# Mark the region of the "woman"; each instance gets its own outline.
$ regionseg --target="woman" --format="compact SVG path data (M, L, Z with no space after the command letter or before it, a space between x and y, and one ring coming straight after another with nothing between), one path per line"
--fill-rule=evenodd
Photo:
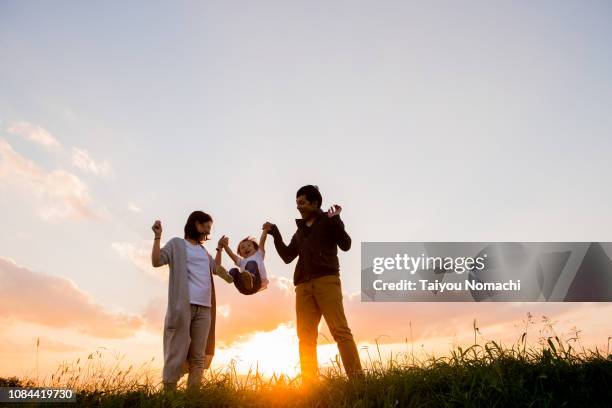
M163 381L165 390L174 390L179 379L187 372L189 373L187 384L189 388L200 385L204 368L209 368L214 352L215 306L215 290L212 276L216 266L213 258L201 243L208 239L212 225L212 217L201 211L194 211L188 218L184 228L184 239L176 237L169 240L164 247L160 248L162 229L161 223L158 219L151 228L155 234L152 252L152 263L155 268L167 264L170 268L168 294L168 302L164 326L163 348L164 354Z

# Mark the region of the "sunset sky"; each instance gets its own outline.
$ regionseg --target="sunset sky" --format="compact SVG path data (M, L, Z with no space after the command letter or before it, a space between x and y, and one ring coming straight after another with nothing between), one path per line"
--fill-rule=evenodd
M612 304L528 304L360 303L360 241L612 241L612 185L608 179L612 149L612 47L612 5L607 1L523 2L254 2L66 2L0 1L0 6L0 362L0 376L34 374L36 340L40 337L40 373L53 372L60 362L85 356L99 347L118 351L135 363L162 358L162 332L167 290L167 268L150 268L151 226L155 219L163 220L164 240L181 235L187 215L196 208L210 213L214 220L212 240L205 245L212 252L220 235L227 234L233 248L245 235L259 235L263 221L272 221L288 239L295 230L295 191L303 184L318 184L326 206L338 202L354 248L339 256L347 317L360 347L371 346L377 338L387 350L406 351L411 325L414 348L442 354L453 345L473 341L472 322L476 317L483 339L517 340L527 311L536 317L551 316L561 333L577 327L588 344L606 348ZM293 265L283 265L269 241L266 265L272 282L266 291L247 298L217 278L218 319L216 367L237 358L243 371L258 363L265 372L295 373L297 350L294 323ZM319 348L322 363L337 353L334 344ZM323 323L321 343L332 337Z

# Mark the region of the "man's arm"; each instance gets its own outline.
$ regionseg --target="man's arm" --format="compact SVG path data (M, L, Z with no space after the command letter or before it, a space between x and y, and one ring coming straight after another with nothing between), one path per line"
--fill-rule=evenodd
M335 228L335 236L338 247L343 251L348 251L351 247L352 242L351 238L346 231L344 225L343 221L338 217L338 224Z
M273 236L274 240L274 244L277 251L282 260L287 264L291 263L298 255L297 240L297 233L293 235L289 245L285 245L283 241L281 233L276 225L268 222L266 222L263 227L264 231L268 231L269 234Z

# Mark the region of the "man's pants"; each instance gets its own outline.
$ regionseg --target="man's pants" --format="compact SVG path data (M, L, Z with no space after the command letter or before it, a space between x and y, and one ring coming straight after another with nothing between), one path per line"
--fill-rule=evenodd
M318 333L318 326L322 315L323 316L338 347L343 364L347 374L351 378L361 375L362 369L356 345L346 319L343 307L341 285L339 276L329 275L316 278L308 282L298 284L295 289L296 293L297 332L299 340L299 348L302 377L306 381L316 378L318 367L316 350Z

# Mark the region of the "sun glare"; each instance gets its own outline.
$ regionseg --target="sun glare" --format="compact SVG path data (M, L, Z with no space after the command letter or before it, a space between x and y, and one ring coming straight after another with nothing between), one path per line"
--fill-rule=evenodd
M275 330L264 332L254 332L240 338L226 347L219 347L216 352L213 368L225 368L233 365L238 374L245 375L256 370L265 377L278 376L282 374L293 377L299 374L299 363L298 340L294 323L282 323ZM338 352L335 344L320 344L317 349L318 358L321 367L328 365Z

